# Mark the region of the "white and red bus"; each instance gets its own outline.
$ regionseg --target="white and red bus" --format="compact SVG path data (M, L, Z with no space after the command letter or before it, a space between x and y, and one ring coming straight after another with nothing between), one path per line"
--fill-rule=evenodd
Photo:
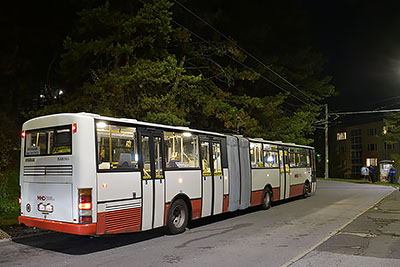
M184 231L188 221L222 213L259 205L266 209L270 207L271 202L316 192L314 149L310 147L196 130L185 127L176 127L142 122L132 119L119 119L84 113L50 115L28 120L22 128L20 173L21 201L20 224L56 231L82 235L99 235L142 231L165 226L170 233L179 233Z

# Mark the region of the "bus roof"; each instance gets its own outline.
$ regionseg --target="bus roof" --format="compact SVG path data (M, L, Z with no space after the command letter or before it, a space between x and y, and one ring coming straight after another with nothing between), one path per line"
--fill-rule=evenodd
M117 122L122 123L129 123L138 125L143 126L160 128L173 130L184 131L188 131L200 134L208 135L212 135L221 137L230 136L234 136L246 138L250 141L255 142L259 142L271 144L288 146L306 148L314 149L313 147L309 146L302 145L298 145L293 143L284 143L280 141L273 141L265 140L261 138L252 138L244 137L239 135L223 134L215 132L193 129L188 127L182 126L175 126L139 121L135 119L123 118L118 118L103 116L97 114L91 113L82 112L78 113L62 113L43 116L31 119L23 124L29 124L35 121L35 120L39 120L47 118L52 118L58 116L66 116L89 117L93 118L97 120L101 120Z
M261 138L247 138L252 142L258 142L270 144L285 146L296 147L303 148L314 149L314 147L304 145L300 145L293 143L285 143L281 141L273 141L265 140Z

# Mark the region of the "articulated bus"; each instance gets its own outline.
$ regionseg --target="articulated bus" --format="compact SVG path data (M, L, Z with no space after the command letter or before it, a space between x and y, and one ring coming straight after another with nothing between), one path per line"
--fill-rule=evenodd
M103 117L95 114L82 113L72 114L67 113L45 116L29 120L23 125L21 143L20 185L21 191L19 223L27 226L80 235L97 235L135 232L164 227L172 234L182 233L190 220L260 205L267 210L272 202L316 192L315 152L312 147L197 130L186 127L176 127L142 122L132 119Z

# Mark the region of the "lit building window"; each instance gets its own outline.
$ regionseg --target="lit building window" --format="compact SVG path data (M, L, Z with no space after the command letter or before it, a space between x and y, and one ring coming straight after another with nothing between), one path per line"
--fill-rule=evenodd
M339 132L341 133L337 133L337 140L346 140L346 132Z
M366 165L367 167L372 166L377 166L378 160L377 158L366 158Z

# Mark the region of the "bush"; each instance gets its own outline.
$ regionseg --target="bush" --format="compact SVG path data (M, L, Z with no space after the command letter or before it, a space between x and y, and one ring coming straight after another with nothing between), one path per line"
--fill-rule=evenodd
M2 218L14 218L18 217L19 209L18 201L19 195L18 170L8 171L0 173L0 213Z
M0 170L4 170L10 163L12 156L13 147L11 139L7 137L4 133L0 132Z

